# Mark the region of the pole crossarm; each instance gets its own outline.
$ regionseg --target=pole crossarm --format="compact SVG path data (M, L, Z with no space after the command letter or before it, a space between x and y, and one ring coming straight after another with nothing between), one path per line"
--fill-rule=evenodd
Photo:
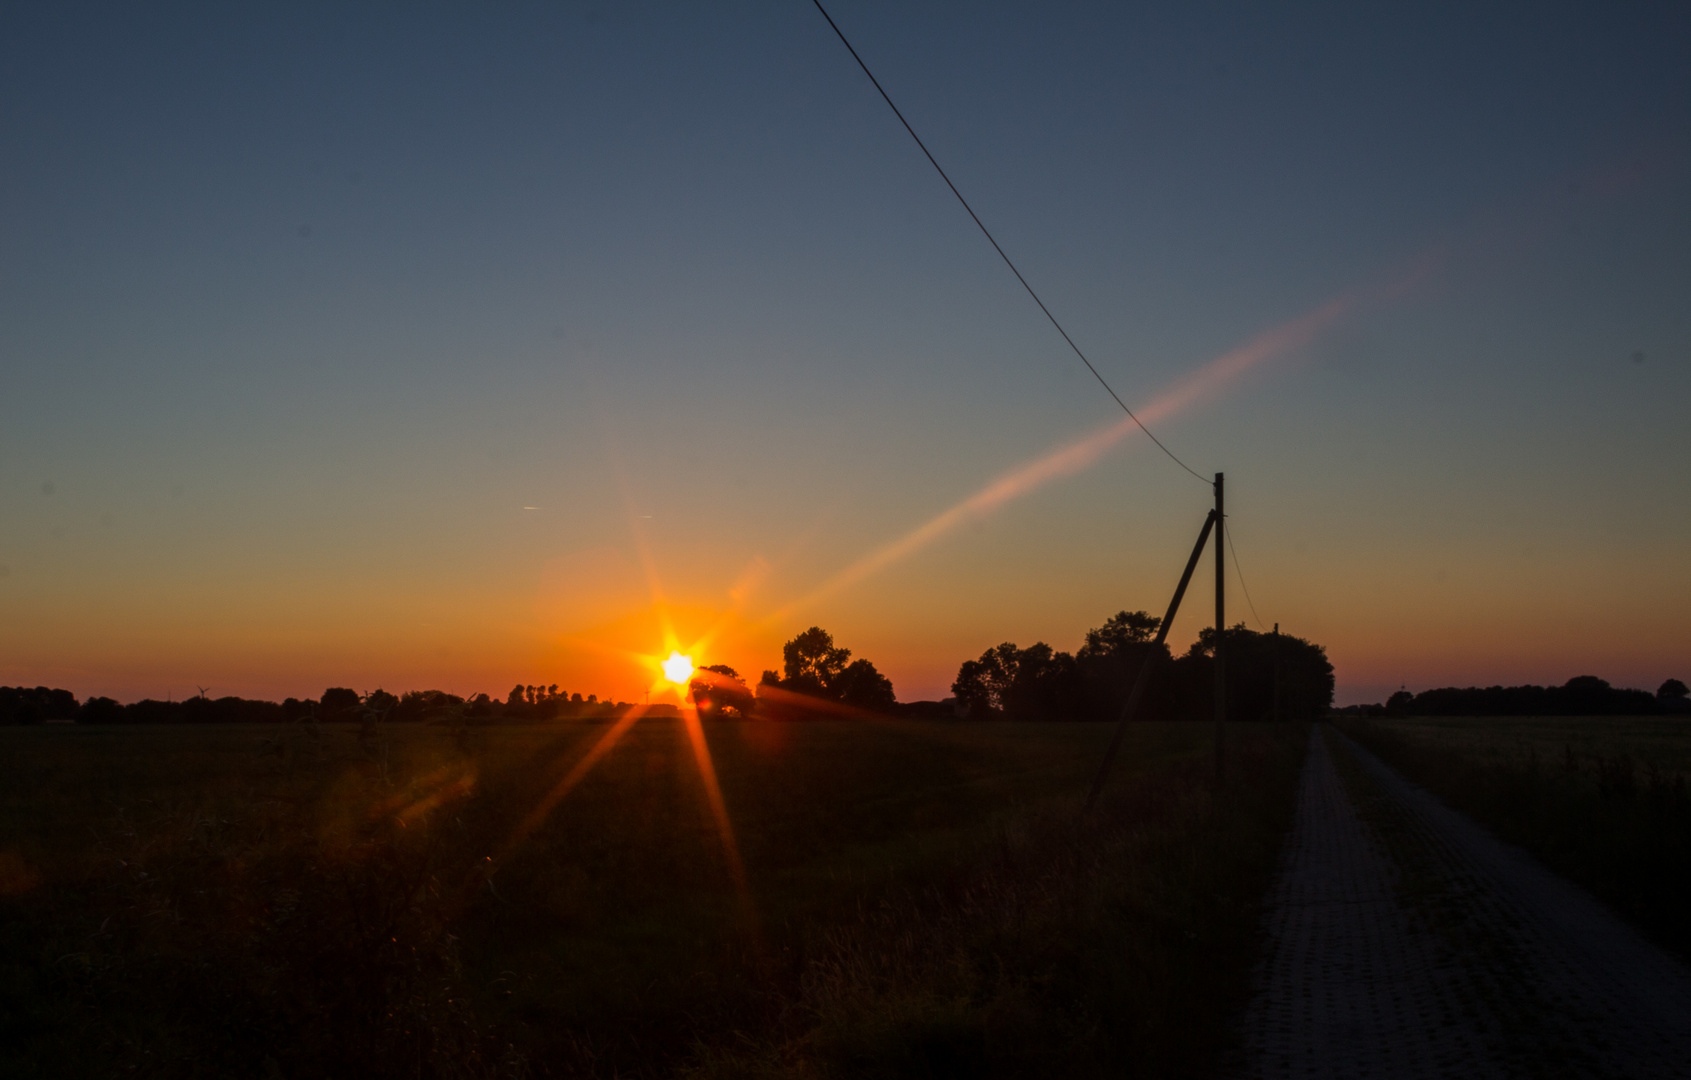
M1207 516L1165 615L1159 626L1151 649L1142 663L1130 692L1121 710L1116 727L1084 804L1087 811L1093 807L1104 785L1123 738L1155 666L1162 656L1167 636L1208 539L1217 522L1217 513L1212 510Z

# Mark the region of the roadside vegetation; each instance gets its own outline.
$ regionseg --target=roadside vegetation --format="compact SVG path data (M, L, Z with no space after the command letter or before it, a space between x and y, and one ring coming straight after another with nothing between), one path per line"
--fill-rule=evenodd
M1101 810L1083 818L1078 804L1109 731L1103 724L718 721L706 732L746 876L740 890L682 723L642 720L547 814L535 810L612 726L605 720L485 727L466 724L44 725L0 730L0 1072L42 1076L969 1076L1208 1075L1223 1064L1230 1018L1246 999L1263 900L1292 811L1304 726L1244 724L1229 733L1229 783L1215 800L1208 724L1155 723L1135 727Z
M1410 779L1607 902L1652 939L1691 960L1691 924L1685 919L1686 897L1691 895L1691 802L1685 774L1691 771L1691 716L1529 717L1354 719L1341 722L1341 728Z

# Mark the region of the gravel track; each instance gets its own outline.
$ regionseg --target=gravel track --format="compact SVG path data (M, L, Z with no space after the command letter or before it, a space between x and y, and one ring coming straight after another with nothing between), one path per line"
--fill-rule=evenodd
M1268 947L1243 1027L1250 1075L1273 1078L1551 1076L1594 1077L1691 1077L1691 971L1644 939L1591 897L1406 781L1368 752L1321 724L1312 740L1301 780L1297 812L1266 920ZM1333 746L1353 760L1354 793L1339 777Z

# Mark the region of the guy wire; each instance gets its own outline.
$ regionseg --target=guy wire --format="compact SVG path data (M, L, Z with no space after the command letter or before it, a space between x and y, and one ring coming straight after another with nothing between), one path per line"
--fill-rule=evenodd
M1260 618L1254 606L1240 566L1230 529L1223 523L1223 530L1229 550L1233 557L1233 563L1240 586L1244 594L1253 617L1260 629L1266 632L1266 626Z

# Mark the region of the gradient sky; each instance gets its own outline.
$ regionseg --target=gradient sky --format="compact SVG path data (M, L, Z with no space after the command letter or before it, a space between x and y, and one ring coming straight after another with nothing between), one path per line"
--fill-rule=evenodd
M1211 494L1137 434L1099 435L1122 415L1043 320L808 2L750 4L137 6L9 5L0 10L0 682L67 686L79 694L315 696L327 685L503 692L517 681L638 700L664 628L756 678L791 633L817 622L890 675L902 700L944 695L960 661L1004 640L1069 648L1117 609L1163 609ZM1562 680L1586 672L1647 689L1691 667L1691 9L1682 4L1301 6L889 4L834 0L832 14L1047 303L1131 406L1157 406L1156 434L1199 472L1226 471L1231 526L1256 613L1329 648L1344 703L1432 685ZM900 540L1046 454L1095 439L1005 498L989 494L904 545ZM1188 643L1213 602L1203 575L1172 638ZM1257 625L1235 587L1230 612Z

